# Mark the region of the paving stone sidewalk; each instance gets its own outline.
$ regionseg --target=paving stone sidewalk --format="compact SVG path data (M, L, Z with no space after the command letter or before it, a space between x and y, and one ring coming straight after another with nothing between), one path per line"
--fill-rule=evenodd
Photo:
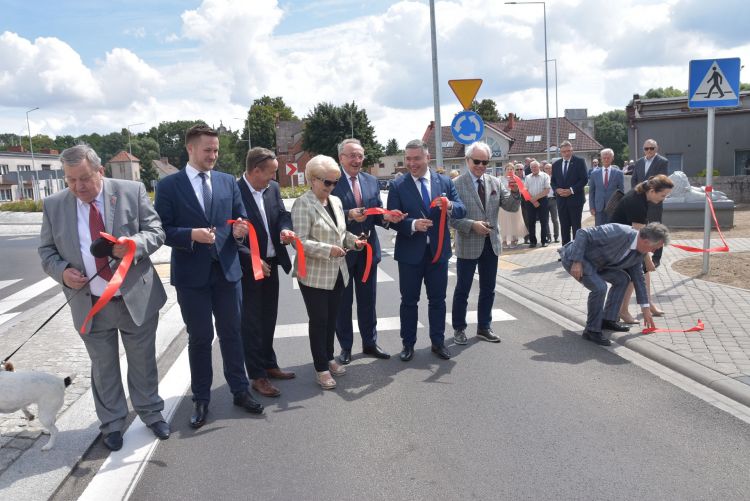
M661 265L652 276L652 290L655 295L655 301L666 313L664 317L656 318L657 328L684 330L694 326L699 318L706 325L703 332L639 334L639 326L634 326L628 336L614 336L618 341L638 338L734 380L746 384L750 397L750 290L727 286L681 275L672 269L672 262L689 256L686 252L669 246L664 252ZM585 323L588 291L567 273L557 260L556 246L531 250L524 253L506 254L501 257L500 283L528 302L539 301L581 324ZM750 238L736 238L728 240L731 252L750 251ZM702 240L684 240L676 243L702 247ZM630 313L640 312L633 298Z

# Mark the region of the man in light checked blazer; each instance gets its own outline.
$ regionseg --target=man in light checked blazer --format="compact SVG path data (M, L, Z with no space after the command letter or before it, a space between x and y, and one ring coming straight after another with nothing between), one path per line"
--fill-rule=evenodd
M485 173L491 154L490 147L485 143L475 141L465 149L466 171L454 181L456 189L466 209L466 216L462 219L451 219L449 225L456 230L455 243L457 282L453 296L452 313L452 324L454 331L454 343L461 345L467 344L466 329L466 314L468 298L472 286L475 269L479 268L479 287L477 336L483 340L496 343L501 341L491 328L498 260L501 250L498 215L500 206L511 213L519 210L520 198L518 187L514 180L509 182L510 191L505 189L499 179Z

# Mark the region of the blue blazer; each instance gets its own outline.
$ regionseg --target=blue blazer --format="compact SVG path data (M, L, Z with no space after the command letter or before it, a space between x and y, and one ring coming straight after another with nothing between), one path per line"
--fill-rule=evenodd
M572 206L583 206L585 202L585 187L588 181L588 176L585 161L581 158L573 155L570 160L565 176L563 176L563 159L556 160L552 167L551 187L553 192L558 188L573 189L574 194L569 197L564 197L556 196L558 206L565 206L569 204Z
M371 232L368 239L373 251L373 262L378 264L381 260L381 247L375 226L388 227L384 223L382 215L370 216L362 223L346 219L346 230L358 236L362 233ZM376 177L361 171L358 176L363 205L366 208L379 207L383 206ZM341 178L332 193L341 200L345 216L351 208L358 208L345 171L341 168ZM363 257L364 253L349 252L346 256L347 266L352 267L358 258Z
M430 250L434 256L437 250L440 213L439 208L425 209L420 189L416 184L411 175L407 173L392 180L389 192L387 208L391 210L400 210L409 215L400 222L390 226L397 231L394 256L395 260L414 265L421 263L424 257L427 235L430 239ZM444 193L453 204L452 210L449 214L450 218L459 219L465 217L466 211L452 181L447 177L430 171L431 200ZM451 256L451 240L446 221L443 246L439 262L447 261ZM412 231L412 221L421 218L432 219L434 225L426 232Z
M604 188L604 170L601 166L593 170L589 179L589 205L595 209L597 213L604 210L608 201L611 197L618 189L625 192L624 183L624 176L621 170L613 166L609 166L609 179L608 186Z
M171 264L171 283L176 287L204 287L209 285L212 262L209 246L191 241L191 232L193 228L216 227L216 237L215 244L221 266L227 280L233 282L241 279L242 273L238 257L238 247L232 234L231 225L226 224L227 219L247 218L246 213L235 178L231 175L213 170L211 174L212 196L212 209L210 217L206 216L198 200L185 170L166 177L158 183L156 200L154 206L161 219L166 235L165 244L172 247Z
M280 234L282 230L292 230L291 213L286 210L280 195L279 184L275 181L270 181L268 188L263 193L263 203L272 242L278 263L288 274L291 269L291 262L286 246L280 242ZM256 230L261 260L265 260L267 256L268 235L265 230L265 226L258 207L252 194L245 180L239 179L237 183L249 220ZM241 245L239 249L241 267L252 275L252 265L249 246Z

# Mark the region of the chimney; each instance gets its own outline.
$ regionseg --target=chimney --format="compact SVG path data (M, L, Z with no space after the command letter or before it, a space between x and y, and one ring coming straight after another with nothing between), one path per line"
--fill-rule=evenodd
M513 129L515 125L515 117L513 113L508 113L508 118L506 126L504 130L509 131Z

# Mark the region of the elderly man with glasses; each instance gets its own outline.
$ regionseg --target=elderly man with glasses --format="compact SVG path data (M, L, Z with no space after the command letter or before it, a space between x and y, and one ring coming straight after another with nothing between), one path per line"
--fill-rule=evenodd
M500 207L509 212L518 211L520 199L517 183L509 181L510 192L505 189L499 179L485 173L491 155L490 147L485 143L475 142L467 147L465 157L467 170L455 180L456 190L466 209L466 216L461 219L450 219L450 226L457 230L455 244L457 281L453 296L452 313L452 325L454 329L454 343L461 345L467 344L466 329L466 311L475 271L479 267L479 288L477 337L488 342L499 343L500 339L491 328L498 260L501 250L498 222L498 214Z

